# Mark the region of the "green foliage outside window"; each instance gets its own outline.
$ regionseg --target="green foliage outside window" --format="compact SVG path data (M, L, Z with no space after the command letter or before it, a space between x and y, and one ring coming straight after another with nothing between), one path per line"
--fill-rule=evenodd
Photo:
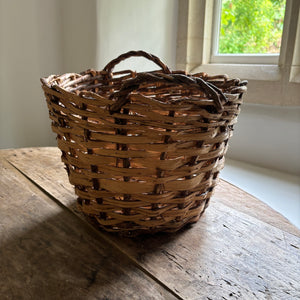
M226 53L260 53L264 54L269 53L279 53L280 49L284 15L285 9L285 0L222 0L222 8L220 32L219 43L219 53L225 54Z

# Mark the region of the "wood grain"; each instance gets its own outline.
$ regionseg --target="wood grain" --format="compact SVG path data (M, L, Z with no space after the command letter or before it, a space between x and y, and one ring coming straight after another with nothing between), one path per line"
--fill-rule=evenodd
M238 299L298 299L300 295L300 239L254 218L233 210L220 203L218 208L210 207L197 224L190 228L173 235L161 234L133 239L121 239L115 236L106 236L114 241L114 245L132 257L146 269L185 299L201 299L204 295L211 299Z
M183 230L176 234L158 234L154 236L144 236L134 239L128 239L98 231L100 236L105 238L108 243L114 246L127 255L153 276L163 283L184 299L238 299L296 299L300 297L300 238L288 232L299 234L299 231L280 217L265 205L261 205L258 200L226 183L223 192L223 196L219 198L215 197L209 208L199 222L189 229ZM81 217L73 206L75 200L72 196L72 188L68 185L67 178L59 162L59 154L55 149L31 149L15 150L8 155L8 160L46 191ZM277 227L266 224L264 220L273 222L277 221ZM239 210L231 209L236 203ZM245 207L241 206L244 198L245 203ZM255 205L249 204L251 199ZM262 207L264 212L259 214ZM34 158L35 164L31 163Z
M7 299L144 299L178 299L145 274L122 253L108 244L86 224L67 210L54 202L11 166L3 158L0 162L1 175L0 183L0 299Z
M294 235L300 237L300 230L289 222L285 217L278 212L274 210L269 206L253 196L224 180L221 180L219 185L217 186L214 194L213 199L214 204L221 203L235 210L242 212L289 233Z

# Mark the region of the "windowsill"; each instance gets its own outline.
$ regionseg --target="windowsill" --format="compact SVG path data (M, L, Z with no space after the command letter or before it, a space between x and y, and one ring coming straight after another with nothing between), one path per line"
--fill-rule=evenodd
M300 106L299 87L298 80L300 83L299 74L299 69L294 69L294 76L292 82L286 82L285 77L284 70L277 65L242 64L203 64L192 69L190 73L196 73L203 72L207 73L211 76L215 75L226 74L231 78L239 78L243 80L248 80L248 93L245 94L243 98L246 103L273 105L284 106Z
M250 64L217 64L204 64L197 67L193 69L191 73L204 72L211 74L230 74L230 77L243 78L243 79L252 80L276 81L281 81L281 71L278 65L272 65Z
M221 178L233 184L256 197L267 204L287 218L292 223L300 229L300 189L299 185L300 177L256 166L236 160L226 159L225 167L221 172Z

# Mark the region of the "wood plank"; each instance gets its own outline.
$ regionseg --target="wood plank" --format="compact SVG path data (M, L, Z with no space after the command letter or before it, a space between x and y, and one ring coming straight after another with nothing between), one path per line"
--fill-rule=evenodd
M122 251L127 254L150 273L185 299L215 299L231 297L233 298L254 299L276 298L281 299L294 299L300 296L300 287L298 278L300 278L300 242L298 237L268 224L241 212L233 209L217 201L212 201L211 205L199 222L190 229L182 231L176 234L160 234L153 236L144 236L134 239L121 238L115 235L99 232L100 236L105 236L108 242L112 243ZM18 150L13 160L10 155L9 160L37 182L50 193L58 195L58 199L66 205L72 207L73 202L69 202L68 195L64 197L64 190L52 183L55 174L49 175L51 167L47 158L39 156L39 163L28 170L24 161L27 155L31 161L35 155L30 156L28 153L21 155ZM245 211L252 212L250 205ZM236 200L233 196L232 203Z
M161 285L156 282L144 273L126 256L99 237L98 233L62 206L58 205L10 165L2 159L0 165L0 299L124 299L178 299Z
M255 197L224 180L221 180L219 185L217 185L214 196L212 200L216 203L221 203L231 208L247 214L260 220L273 226L297 236L300 237L300 230L292 224L282 215L278 212L272 209L272 208Z
M42 187L49 191L54 197L58 199L66 206L71 207L75 210L76 197L73 186L70 185L66 172L60 158L60 150L56 147L44 147L42 148L29 148L10 150L1 150L3 154L9 161L28 176ZM278 228L300 237L300 230L290 223L287 219L264 203L253 196L221 179L219 184L216 188L214 195L211 200L210 206L214 206L220 203L247 214Z
M153 236L144 236L134 239L126 239L107 234L117 247L133 258L155 276L179 294L183 299L201 299L205 296L209 299L237 298L246 299L300 299L300 238L285 232L249 216L231 209L221 203L218 208L210 207L198 223L191 228L172 235L160 234Z

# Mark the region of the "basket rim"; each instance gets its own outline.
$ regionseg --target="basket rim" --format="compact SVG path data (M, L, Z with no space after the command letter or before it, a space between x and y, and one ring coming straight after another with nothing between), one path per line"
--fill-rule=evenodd
M39 78L41 83L42 83L42 87L46 87L50 89L55 90L59 92L69 94L73 96L86 97L91 97L98 98L99 94L95 92L91 91L83 90L79 92L69 90L68 87L78 83L89 81L89 80L94 81L98 79L102 79L107 76L108 72L103 70L97 71L93 69L88 69L84 71L79 73L64 73L60 75L56 74L52 74L48 76ZM219 75L211 75L211 76L204 72L191 74L181 70L175 70L177 71L172 71L171 75L184 75L188 76L192 78L200 78L206 81L210 81L214 83L221 79L228 84L225 84L233 88L225 94L243 94L247 92L247 87L248 81L237 78L230 78L227 74ZM146 72L135 72L131 70L123 70L125 71L111 73L112 75L129 74L134 74L135 76L139 74L163 74L161 70L158 70ZM68 80L67 86L62 83L67 80ZM70 81L69 78L75 78Z

